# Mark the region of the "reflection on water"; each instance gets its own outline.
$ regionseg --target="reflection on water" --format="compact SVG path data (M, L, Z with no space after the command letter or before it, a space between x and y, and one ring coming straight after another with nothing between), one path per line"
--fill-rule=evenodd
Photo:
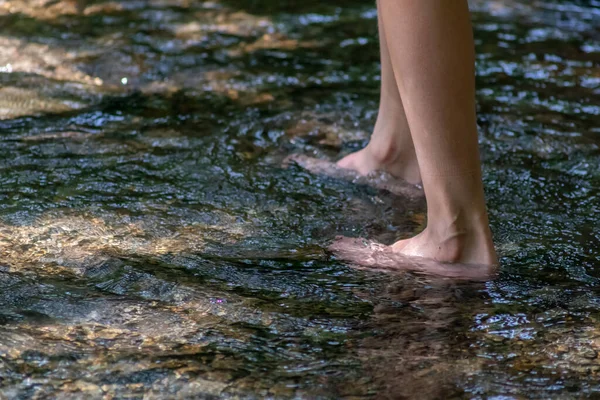
M492 225L503 264L498 278L485 282L472 282L403 271L394 273L357 269L334 258L325 248L336 235L369 237L388 244L419 229L424 225L424 207L410 193L319 176L281 162L294 152L330 160L365 145L376 115L379 85L376 15L372 2L232 0L205 3L182 0L15 2L0 3L0 344L0 398L198 397L279 398L550 398L583 397L600 391L599 272L600 128L600 4L595 0L564 1L474 0L472 4L477 49L479 123Z

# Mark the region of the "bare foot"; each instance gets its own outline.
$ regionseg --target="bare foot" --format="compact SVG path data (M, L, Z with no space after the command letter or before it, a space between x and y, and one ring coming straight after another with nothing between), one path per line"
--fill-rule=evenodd
M394 136L394 133L380 132L375 131L369 144L363 149L348 155L337 162L338 167L355 171L361 175L366 176L373 172L380 171L386 172L397 178L404 180L412 184L421 184L421 179L420 172L414 148L415 147L404 145L403 149L401 144L397 143L398 139Z
M493 279L497 273L497 266L488 264L446 263L430 259L406 255L394 250L394 246L390 246L360 238L338 237L329 248L336 256L351 263L354 268L384 272L391 272L400 273L408 271L441 277L482 281Z
M401 240L391 246L392 251L407 256L428 258L439 262L486 265L496 265L498 262L491 236L491 233L488 226L482 224L481 227L470 229L447 229L436 231L436 229L428 227L419 234L409 239Z
M394 245L389 246L389 250L399 255L424 258L443 263L455 263L485 265L497 265L497 259L485 211L464 213L458 215L462 217L449 216L444 213L438 213L437 209L447 209L444 205L429 209L429 222L426 229L412 238L398 241ZM363 176L353 169L340 168L339 164L302 155L291 155L284 162L289 163L293 162L312 172L350 181L359 184L364 184L388 191L404 198L415 201L414 205L418 205L423 198L423 193L421 189L402 180L398 180L386 173L371 172ZM357 156L361 152L357 152L349 156Z
M395 195L416 201L420 204L423 200L424 193L420 187L406 182L405 180L396 178L387 172L379 171L373 171L365 175L361 174L354 169L344 168L333 162L299 154L292 154L283 161L284 167L292 163L298 165L311 172L349 181L356 184L364 184L379 189L386 190Z

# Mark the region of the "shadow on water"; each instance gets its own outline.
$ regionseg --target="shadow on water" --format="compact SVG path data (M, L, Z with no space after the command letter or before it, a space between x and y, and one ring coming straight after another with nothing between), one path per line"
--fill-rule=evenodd
M425 226L423 203L391 191L316 175L294 165L284 169L281 162L292 152L330 160L366 145L377 111L379 76L376 12L371 2L315 2L142 0L127 2L6 2L0 5L0 279L0 398L180 397L185 398L563 398L592 396L599 391L600 351L598 274L600 237L597 228L599 185L600 4L596 1L471 1L476 41L480 139L492 225L502 264L499 276L484 283L450 279L405 270L394 273L356 268L333 257L326 247L337 235L369 238L388 244Z

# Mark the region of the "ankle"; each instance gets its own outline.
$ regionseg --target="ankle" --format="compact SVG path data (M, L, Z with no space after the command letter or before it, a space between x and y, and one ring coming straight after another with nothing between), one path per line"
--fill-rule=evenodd
M380 112L379 116L369 143L367 147L371 157L380 164L385 164L390 165L396 163L400 160L413 157L416 161L416 156L410 133L405 126L400 123L396 118L386 117L389 113Z
M410 133L403 132L401 127L394 127L382 124L377 126L372 136L371 140L365 149L369 157L374 163L393 175L397 177L405 180L412 184L419 184L421 181L420 171L414 147L410 138L407 141L406 136Z
M458 237L474 234L478 235L485 233L489 230L489 224L486 210L485 209L473 211L474 210L465 211L459 209L453 212L447 213L441 213L439 209L428 212L428 229L437 236L441 238Z
M380 165L391 165L401 159L401 152L400 147L394 138L384 137L373 137L367 146L366 150L373 161Z
M468 254L477 248L485 257L481 259L481 263L490 264L495 263L495 253L491 233L489 226L487 215L485 211L466 215L456 214L454 218L440 219L428 219L433 222L426 227L426 231L429 240L437 245L439 252L438 259L448 262L457 262L467 259L472 259Z

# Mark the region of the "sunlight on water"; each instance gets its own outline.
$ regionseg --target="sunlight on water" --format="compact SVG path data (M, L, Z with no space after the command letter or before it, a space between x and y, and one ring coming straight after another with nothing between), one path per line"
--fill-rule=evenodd
M425 208L404 188L374 187L316 175L282 161L295 152L329 160L364 146L375 121L379 96L379 65L376 13L372 2L266 1L225 0L212 3L172 0L30 2L13 0L0 4L0 338L0 395L9 398L171 398L419 398L582 398L600 391L599 271L600 106L600 3L596 1L472 0L477 56L480 139L492 227L503 265L498 276L488 281L464 281L406 270L395 273L358 269L331 256L326 247L336 235L366 237L387 243L423 228Z

